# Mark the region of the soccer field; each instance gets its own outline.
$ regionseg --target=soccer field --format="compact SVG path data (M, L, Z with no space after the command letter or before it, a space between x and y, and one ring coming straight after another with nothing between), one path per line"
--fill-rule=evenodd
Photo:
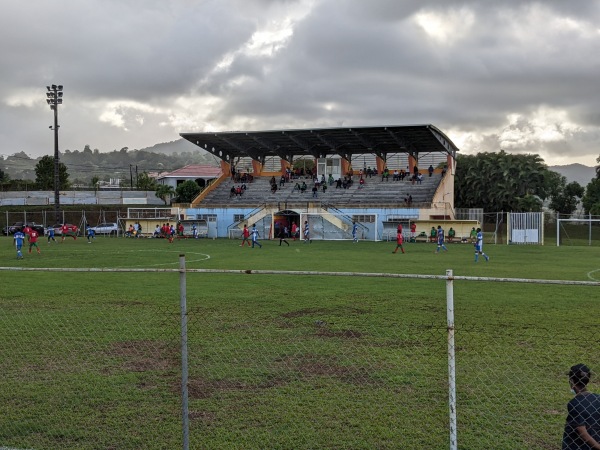
M96 238L91 245L83 238L56 244L40 243L41 254L29 254L17 261L10 238L0 238L0 266L43 269L39 271L0 271L3 289L0 309L1 367L0 446L23 448L181 448L179 366L179 274L175 272L46 272L44 268L84 268L177 269L180 254L185 254L187 268L445 275L448 268L457 276L600 281L600 256L596 247L485 246L490 262L475 262L472 244L450 244L446 253L434 254L435 244L405 244L406 254L392 254L396 242L293 242L279 247L279 241L262 241L263 248L240 248L235 240L180 240L171 244L161 239ZM444 280L327 276L188 273L187 278L189 332L191 448L448 448L446 285ZM563 372L580 361L600 373L599 340L600 287L457 280L454 284L456 337L458 448L558 448L570 391Z

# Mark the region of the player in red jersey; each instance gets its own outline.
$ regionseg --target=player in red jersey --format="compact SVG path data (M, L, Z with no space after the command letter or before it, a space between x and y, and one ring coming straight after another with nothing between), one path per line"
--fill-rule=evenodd
M32 230L29 234L29 248L28 253L32 253L32 248L36 246L37 253L40 254L41 253L39 248L37 242L39 235L39 234L36 230Z
M243 233L242 231L243 240L241 245L239 246L242 247L244 246L244 243L247 243L249 248L251 246L249 238L250 234L250 232L246 224L244 224Z
M396 254L399 248L400 248L402 253L406 253L405 252L403 248L403 229L401 224L399 224L397 230L397 245L395 249L392 253Z

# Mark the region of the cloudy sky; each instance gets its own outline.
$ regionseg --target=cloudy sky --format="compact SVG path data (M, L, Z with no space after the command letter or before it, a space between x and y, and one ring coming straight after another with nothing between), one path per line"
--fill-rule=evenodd
M463 152L500 151L540 154L549 165L577 162L593 166L600 152L600 2L592 0L470 0L62 0L4 1L0 18L0 156L23 151L31 156L53 154L52 113L45 101L47 84L64 84L64 104L59 108L60 150L82 150L86 144L103 152L127 147L137 149L179 139L179 132L380 125L433 124L446 133Z

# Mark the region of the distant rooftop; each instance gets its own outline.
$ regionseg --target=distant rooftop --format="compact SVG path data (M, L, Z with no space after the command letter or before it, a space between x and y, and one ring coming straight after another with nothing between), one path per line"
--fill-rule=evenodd
M195 178L216 178L222 175L222 170L218 167L207 165L193 165L188 165L174 171L166 173L162 173L158 178L160 179L169 177L182 178L186 177Z

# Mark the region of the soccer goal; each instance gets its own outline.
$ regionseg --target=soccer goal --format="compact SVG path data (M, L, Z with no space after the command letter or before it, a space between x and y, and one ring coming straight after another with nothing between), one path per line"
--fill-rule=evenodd
M359 214L321 213L300 213L300 226L301 236L303 235L304 225L307 220L310 232L310 236L312 240L353 240L353 234L352 233L355 221L357 228L356 232L358 240L369 240L373 241L378 240L377 236L378 214Z
M600 217L588 215L588 218L582 218L578 219L570 218L563 218L557 217L556 236L556 242L557 246L564 245L600 245Z

